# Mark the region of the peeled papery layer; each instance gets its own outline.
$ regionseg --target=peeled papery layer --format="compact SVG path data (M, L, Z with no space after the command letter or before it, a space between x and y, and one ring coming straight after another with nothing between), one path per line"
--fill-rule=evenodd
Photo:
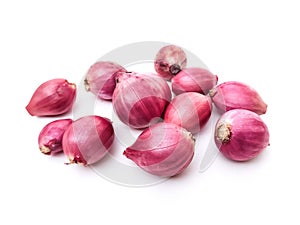
M147 172L157 176L170 177L179 174L189 165L193 157L195 141L191 133L176 124L166 123L158 123L144 130L137 139L134 144L126 149L123 154L128 158L135 162L138 166Z

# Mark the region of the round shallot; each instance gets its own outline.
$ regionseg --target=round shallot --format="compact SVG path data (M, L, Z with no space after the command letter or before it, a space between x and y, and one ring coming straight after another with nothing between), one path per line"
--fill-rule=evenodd
M41 131L38 138L38 142L40 150L43 153L49 155L55 154L63 151L62 146L62 141L64 133L68 127L72 124L72 119L61 119L50 122L46 125Z
M85 165L89 165L99 161L107 154L111 147L114 139L114 132L111 121L105 118L98 116L86 116L76 120L69 126L64 135L62 144L64 153L68 158L71 163L81 164Z
M112 101L114 110L118 116L121 121L126 124L133 128L140 129L145 128L159 121L167 105L171 99L171 92L169 87L166 81L158 76L140 74L133 72L126 72L124 73L119 73L117 76L117 81L116 88L114 92Z
M156 55L154 64L156 72L163 78L167 80L171 80L173 76L174 76L179 73L182 69L186 67L187 59L185 52L179 47L175 45L167 45L160 49Z
M215 142L221 153L226 157L232 160L237 161L246 161L254 158L260 154L269 144L269 133L268 129L266 125L260 117L255 113L251 111L242 109L235 109L227 112L222 115L218 121L215 128Z
M167 107L164 116L164 121L167 122L176 124L186 129L194 134L200 131L205 124L206 124L209 119L211 115L212 105L210 97L194 92L187 92L176 96L170 103Z

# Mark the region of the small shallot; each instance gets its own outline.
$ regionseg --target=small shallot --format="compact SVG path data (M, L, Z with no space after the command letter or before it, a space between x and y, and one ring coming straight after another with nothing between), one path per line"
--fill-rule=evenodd
M206 94L217 84L218 78L217 76L213 74L208 70L201 68L184 68L171 80L172 82L172 91L177 95L186 92L197 92L202 94Z
M269 144L269 132L267 126L257 114L251 111L242 109L235 109L227 112L222 115L218 121L215 128L215 142L221 153L226 157L232 160L237 161L246 161L254 158L258 156Z
M137 139L134 144L126 149L123 154L137 164L141 168L147 172L156 175L164 177L170 177L179 174L185 170L192 160L194 153L194 149L195 141L191 133L185 129L175 124L161 122L151 126L143 131Z
M99 61L95 63L89 68L89 69L86 75L84 82L86 90L91 92L100 98L106 100L111 100L116 85L115 78L116 74L119 72L124 72L127 70L126 69L116 63L108 61Z
M107 154L111 147L114 139L114 132L111 121L105 118L98 116L86 116L76 120L72 124L65 132L63 139L63 150L65 154L68 158L70 163L74 163L78 164L89 165L97 162L103 158Z
M184 68L186 67L187 59L185 52L179 47L175 45L167 45L159 50L155 58L155 60L154 64L156 72L162 77L167 80L170 80Z
M145 128L159 121L167 105L171 99L171 92L169 87L166 81L159 76L140 74L133 72L126 72L124 73L119 73L117 76L117 81L116 88L114 92L112 101L114 110L118 116L121 121L126 124L133 128L140 129Z
M210 91L210 95L214 104L221 112L225 112L234 109L246 109L254 112L260 115L266 113L267 109L267 105L262 99L256 90L249 86L243 83L235 81L229 81L218 85Z
M205 124L206 124L209 119L211 115L212 105L210 97L194 92L187 92L176 96L170 103L167 107L165 112L164 119L165 122L173 123L183 127L194 134L200 131Z
M62 79L58 78L59 79L54 79L47 81L39 86L34 93L29 103L26 107L26 109L30 115L35 116L53 116L62 114L70 111L74 103L76 95L76 85L72 83L69 83L66 79Z
M72 124L72 120L70 119L60 119L51 122L46 125L41 131L38 138L38 142L40 150L43 153L49 155L55 154L63 151L62 146L62 142L63 136L67 128Z

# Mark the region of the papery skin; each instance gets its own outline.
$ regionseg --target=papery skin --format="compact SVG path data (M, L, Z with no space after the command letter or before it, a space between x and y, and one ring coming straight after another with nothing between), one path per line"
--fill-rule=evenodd
M167 122L176 124L186 129L194 134L200 131L204 126L210 118L212 109L212 105L210 97L194 92L188 92L175 96L167 107L164 116L164 121Z
M223 114L218 121L215 128L215 142L220 151L223 155L229 159L236 161L247 161L252 159L258 156L269 144L269 133L268 129L266 125L260 117L255 113L251 111L242 109L234 109Z
M147 172L157 176L168 177L174 176L182 173L192 160L194 153L194 149L195 141L191 133L181 127L174 124L161 122L153 125L143 131L137 139L134 144L126 149L123 154L137 164L141 168Z
M127 72L125 73L119 73L117 76L117 83L116 88L114 92L112 101L114 110L122 122L133 128L140 129L145 128L159 121L167 105L171 99L171 92L167 82L160 77L151 75L140 74L133 72Z
M63 138L63 149L64 153L68 158L70 163L74 163L78 164L89 165L97 162L103 158L108 152L111 148L114 138L114 132L111 121L108 119L103 117L91 115L80 118L73 122L71 126L65 131Z
M108 61L99 61L95 63L89 68L84 81L86 90L91 92L99 98L102 99L107 100L111 100L116 84L115 77L118 72L126 72L126 69L116 63Z
M235 81L229 81L218 85L213 89L210 92L211 97L214 104L221 112L225 112L234 109L246 109L254 112L260 115L266 113L267 109L267 105L262 99L256 90L249 86L243 83Z
M173 45L169 45L162 47L158 52L155 58L154 66L157 73L163 78L167 80L170 80L181 70L186 67L187 62L187 58L185 53L179 46Z
M209 90L210 90L217 84L218 78L217 76L213 74L208 70L201 68L197 68L193 67L195 68L185 68L180 71L177 75L173 77L171 81L172 83L172 91L177 95L186 92L197 92L203 94L208 94Z
M63 136L68 127L73 123L72 119L60 119L51 122L44 126L39 135L38 140L39 147L41 152L45 154L50 155L56 154L63 151L62 146L62 142Z
M39 86L34 93L29 103L26 107L26 109L30 115L35 116L53 116L60 115L66 113L71 110L76 98L76 85L72 83L69 83L66 79L58 78L47 81Z

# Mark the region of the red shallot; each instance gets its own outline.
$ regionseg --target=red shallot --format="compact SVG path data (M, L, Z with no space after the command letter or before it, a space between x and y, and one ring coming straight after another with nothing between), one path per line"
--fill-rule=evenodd
M218 85L210 91L210 95L214 104L221 112L225 112L234 109L246 109L254 112L260 115L266 113L267 109L267 105L262 99L256 90L249 86L243 83L235 81L229 81Z
M26 109L30 115L35 116L53 116L62 114L70 111L74 103L76 95L76 85L72 83L69 83L66 79L62 79L58 78L59 79L54 79L47 81L39 86L34 93L29 103L26 107Z
M97 96L102 99L109 100L111 100L116 85L115 78L116 74L119 72L124 72L127 70L120 65L119 65L113 62L107 61L100 61L95 63L89 68L89 69L86 75L84 82L86 90L91 92Z
M167 45L159 50L155 58L155 60L154 64L156 72L162 77L167 80L171 80L173 76L174 76L179 73L182 69L186 67L187 59L185 52L179 47L175 45Z
M185 129L175 124L161 122L151 126L143 131L137 139L134 144L126 149L123 154L137 164L141 168L147 172L157 176L170 177L179 174L185 170L192 160L194 153L194 149L195 141L191 133Z
M212 105L210 97L194 92L187 92L176 96L170 103L167 107L164 116L164 121L167 122L176 124L186 129L194 134L200 131L205 124L206 124L209 119L211 115Z
M171 80L172 84L172 91L177 95L186 92L198 92L202 94L206 94L217 84L218 78L217 76L213 74L208 70L201 68L184 68Z
M237 161L246 161L254 158L260 154L269 144L269 133L268 129L266 125L260 117L255 113L251 111L242 109L235 109L227 112L222 115L218 121L215 128L215 142L221 153L226 157L232 160Z
M97 162L103 158L107 154L111 147L114 139L114 132L111 121L105 118L98 116L85 116L74 121L65 132L62 144L64 153L68 158L70 163L74 163L78 164L89 165Z
M55 154L63 151L62 146L62 141L64 133L69 126L71 125L72 121L71 119L60 119L51 122L46 125L41 131L38 138L38 142L40 150L43 153L49 155Z
M112 101L114 110L118 116L121 121L126 124L133 128L140 129L145 128L159 121L167 105L171 99L171 92L169 87L166 81L158 76L150 75L140 74L133 72L127 72L123 73L119 73L117 76L117 81L116 88L114 92Z

